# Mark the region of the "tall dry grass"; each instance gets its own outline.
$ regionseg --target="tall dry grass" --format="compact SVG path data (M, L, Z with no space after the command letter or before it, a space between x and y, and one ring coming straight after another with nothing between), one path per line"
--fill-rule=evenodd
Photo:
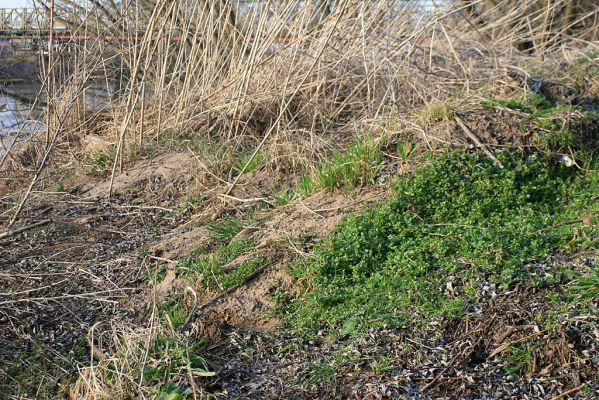
M575 45L580 47L597 39L596 19L598 6L586 1L567 2L560 0L518 2L505 0L499 2L477 1L438 2L444 6L423 11L420 1L357 1L317 2L284 1L245 6L232 0L175 2L140 0L118 3L111 0L92 0L83 3L71 0L37 1L46 8L55 3L57 21L70 27L73 34L91 38L77 52L76 61L68 75L55 84L55 74L49 73L44 82L52 108L47 142L73 131L84 138L92 132L90 151L109 148L113 154L112 177L122 171L125 154L130 150L168 138L210 135L231 142L257 138L256 153L269 146L274 159L310 160L331 135L350 136L364 123L374 130L381 120L396 119L415 107L449 97L466 97L475 86L497 72L497 59L514 57L513 46L524 46L540 57L560 47ZM90 84L103 81L111 93L109 106L101 113L82 113L80 101ZM56 54L48 70L54 69L61 55ZM43 152L37 167L45 165Z

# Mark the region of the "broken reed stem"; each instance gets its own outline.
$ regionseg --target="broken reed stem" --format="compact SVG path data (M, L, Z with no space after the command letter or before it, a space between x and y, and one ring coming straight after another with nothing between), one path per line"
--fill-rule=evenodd
M275 121L271 126L260 143L256 148L226 192L225 195L229 195L232 190L242 175L264 145L267 139L278 126L278 123L281 119L292 101L302 87L303 83L307 80L313 70L319 61L330 39L342 16L347 10L344 8L337 12L336 19L333 26L331 27L325 40L318 53L302 80L288 100L283 106L281 111Z
M139 150L143 149L144 141L145 110L146 98L146 84L142 82L141 108L138 122L139 124Z
M483 150L483 151L499 168L503 169L504 167L502 163L496 157L491 150L478 139L478 138L463 121L460 117L456 116L454 118L462 130L471 141L478 147Z
M154 7L150 19L148 29L144 31L144 36L142 40L142 45L139 52L139 57L136 59L132 69L133 70L127 99L126 116L123 120L120 126L118 140L116 148L115 158L113 164L108 192L108 198L111 198L112 192L117 166L122 172L123 156L123 149L126 131L133 116L139 97L139 90L136 89L137 78L140 72L141 66L140 59L151 43L150 39L159 14L165 4L164 2L158 2Z
M41 227L50 223L50 219L46 219L46 220L39 221L25 226L20 228L14 229L9 229L9 230L2 233L0 233L0 240L34 229Z
M55 4L54 0L51 0L50 5L50 21L48 45L48 57L47 80L47 89L48 95L46 111L46 122L47 126L46 133L46 138L45 142L47 148L50 144L50 141L52 126L54 95L54 73L55 75L53 58L54 36L54 20Z

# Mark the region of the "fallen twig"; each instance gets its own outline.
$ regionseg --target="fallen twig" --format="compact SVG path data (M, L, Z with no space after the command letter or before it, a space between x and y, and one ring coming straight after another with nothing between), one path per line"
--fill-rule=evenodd
M17 234L25 232L29 230L33 229L46 225L50 223L50 219L46 219L20 228L14 229L10 229L6 232L0 233L0 240L3 239L13 236Z
M503 164L499 161L493 153L487 146L480 142L478 138L463 121L459 116L454 116L456 121L466 135L477 147L481 148L486 155L500 168L504 168Z
M550 399L551 400L558 400L562 398L580 390L584 388L585 386L585 384L581 384L581 385L575 387L564 392L563 392L556 396Z
M175 261L167 258L157 256L149 255L147 257L158 261L162 261L167 263L177 265L179 261Z
M271 205L275 205L273 203L266 198L262 197L254 198L239 198L226 194L218 194L219 197L225 200L230 200L242 203L246 203L263 202L267 203Z
M518 339L507 343L505 343L494 350L488 357L488 358L492 358L504 352L509 349L509 348L515 344L534 338L541 335L540 331L535 333Z
M129 209L134 208L132 209L151 210L158 210L173 213L175 212L175 210L158 206L149 206L129 205L123 205L111 204L112 207L119 208L125 208Z

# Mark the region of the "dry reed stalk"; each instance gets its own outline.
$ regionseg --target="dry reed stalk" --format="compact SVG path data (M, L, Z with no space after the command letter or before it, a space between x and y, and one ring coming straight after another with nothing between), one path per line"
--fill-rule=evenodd
M53 109L52 104L54 95L53 91L54 75L53 61L54 34L54 23L55 5L54 0L50 0L50 21L49 30L50 32L48 42L48 63L49 65L47 73L48 91L48 104L46 114L47 114L46 123L47 127L46 132L46 146L49 146L52 126Z

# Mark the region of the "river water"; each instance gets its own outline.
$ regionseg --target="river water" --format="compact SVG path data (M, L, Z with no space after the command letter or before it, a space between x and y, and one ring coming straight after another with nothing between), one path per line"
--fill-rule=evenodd
M39 122L35 121L36 117L34 117L35 112L32 112L32 106L16 98L5 92L6 93L0 93L0 135L4 136L11 135L22 132L25 133L30 133L38 129L40 124Z
M23 83L0 86L0 156L6 152L6 148L11 144L16 137L18 141L23 141L37 133L45 131L44 117L42 107L33 107L33 100L38 97L39 89L39 84L32 82ZM110 104L109 95L105 85L99 84L93 84L86 89L85 100L85 107L86 111L99 111L108 108ZM111 87L111 93L115 89Z
M35 98L34 89L33 85L28 84L21 87L12 85L9 87L2 87L0 93L0 155L4 154L7 147L16 139L20 141L43 129L43 125L39 120L40 112L32 109L32 105L27 102L21 100L21 96L29 98ZM14 93L17 96L11 96L10 93Z

